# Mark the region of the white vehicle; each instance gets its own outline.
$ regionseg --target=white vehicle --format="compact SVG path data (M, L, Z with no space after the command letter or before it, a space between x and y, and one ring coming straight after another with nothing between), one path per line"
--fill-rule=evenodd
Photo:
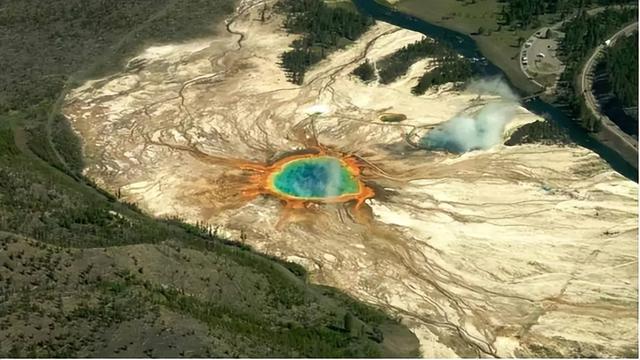
M537 56L541 58L544 58L545 56L545 54L543 53L538 53Z

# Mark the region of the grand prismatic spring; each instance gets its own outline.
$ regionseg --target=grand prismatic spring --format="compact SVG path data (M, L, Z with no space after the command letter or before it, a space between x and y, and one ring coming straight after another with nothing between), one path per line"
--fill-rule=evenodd
M637 357L637 255L637 223L637 185L613 171L597 154L583 147L535 143L506 146L501 144L520 127L546 120L513 103L514 120L504 124L487 105L511 101L513 96L446 86L419 97L411 93L416 79L436 63L424 58L393 84L365 83L351 74L363 61L379 62L400 49L422 39L424 35L379 21L358 40L314 65L300 86L289 83L279 64L293 39L282 27L282 17L273 12L272 1L243 1L224 32L187 43L147 48L121 73L82 85L68 93L63 110L82 140L87 163L84 173L97 184L156 217L176 217L214 229L218 236L238 241L277 258L299 264L309 271L309 281L342 289L350 295L401 317L419 339L424 356L435 358L460 357L529 357L560 356ZM388 114L404 115L406 120L388 123Z
M360 179L360 166L355 158L351 157L341 158L320 154L295 155L286 157L265 168L262 172L252 177L252 188L245 193L250 196L258 194L269 194L284 200L288 206L296 208L303 207L309 202L336 203L356 201L356 207L361 206L364 201L374 195L373 190L365 185Z
M361 212L366 200L374 197L376 193L365 181L376 177L382 170L357 155L342 152L317 144L298 151L277 157L275 161L263 163L235 158L229 158L208 154L194 147L166 144L149 140L150 143L169 147L175 150L186 151L201 161L213 165L222 166L231 170L219 180L227 185L216 186L224 207L232 207L241 206L260 196L269 196L281 200L285 210L278 224L280 228L288 215L288 210L309 208L313 205L324 204L344 204L349 206L356 221L368 223L367 211ZM364 169L368 170L367 175L363 174Z

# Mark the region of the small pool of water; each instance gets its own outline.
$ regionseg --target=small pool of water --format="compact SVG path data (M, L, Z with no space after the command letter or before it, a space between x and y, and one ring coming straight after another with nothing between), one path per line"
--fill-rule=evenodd
M359 182L344 162L337 158L325 156L320 157L316 157L296 159L284 164L280 170L271 174L269 182L273 190L286 196L307 199L315 199L332 198L347 195L357 194L360 190Z

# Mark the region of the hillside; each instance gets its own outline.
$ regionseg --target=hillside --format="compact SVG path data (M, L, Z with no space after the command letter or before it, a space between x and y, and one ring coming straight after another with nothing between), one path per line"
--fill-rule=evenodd
M2 3L0 19L0 127L0 357L229 357L233 356L276 357L412 356L417 354L417 339L403 326L381 312L359 303L331 288L308 285L303 267L255 253L247 246L222 239L213 228L187 225L175 217L163 220L142 214L135 205L123 203L80 174L84 163L80 143L59 108L68 87L96 76L106 76L125 67L125 60L145 45L183 40L224 31L223 21L234 9L234 2L225 0L173 1L76 0L68 1L11 0Z
M360 305L331 289L309 286L284 267L251 252L215 243L202 243L200 248L169 240L153 245L146 244L86 249L61 248L7 233L0 233L0 283L2 305L0 315L0 356L17 357L297 357L338 357L415 355L410 332L375 310Z

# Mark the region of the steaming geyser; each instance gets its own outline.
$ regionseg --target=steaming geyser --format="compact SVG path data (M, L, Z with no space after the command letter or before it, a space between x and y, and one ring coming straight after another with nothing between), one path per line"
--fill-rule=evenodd
M482 149L487 149L501 142L505 126L508 123L515 117L515 112L517 103L510 101L501 101L503 102L490 103L482 107L477 113L470 115L461 114L456 116L427 133L420 141L421 146L428 149L437 150L444 150L455 153L461 153L473 150Z
M518 96L513 92L502 78L497 77L486 79L475 79L468 84L467 90L479 96L487 95L492 96L498 96L499 100L492 100L473 113L460 113L447 121L440 124L420 139L420 145L424 148L432 150L443 150L455 153L463 153L469 151L489 148L500 143L506 124L515 118L518 101Z

